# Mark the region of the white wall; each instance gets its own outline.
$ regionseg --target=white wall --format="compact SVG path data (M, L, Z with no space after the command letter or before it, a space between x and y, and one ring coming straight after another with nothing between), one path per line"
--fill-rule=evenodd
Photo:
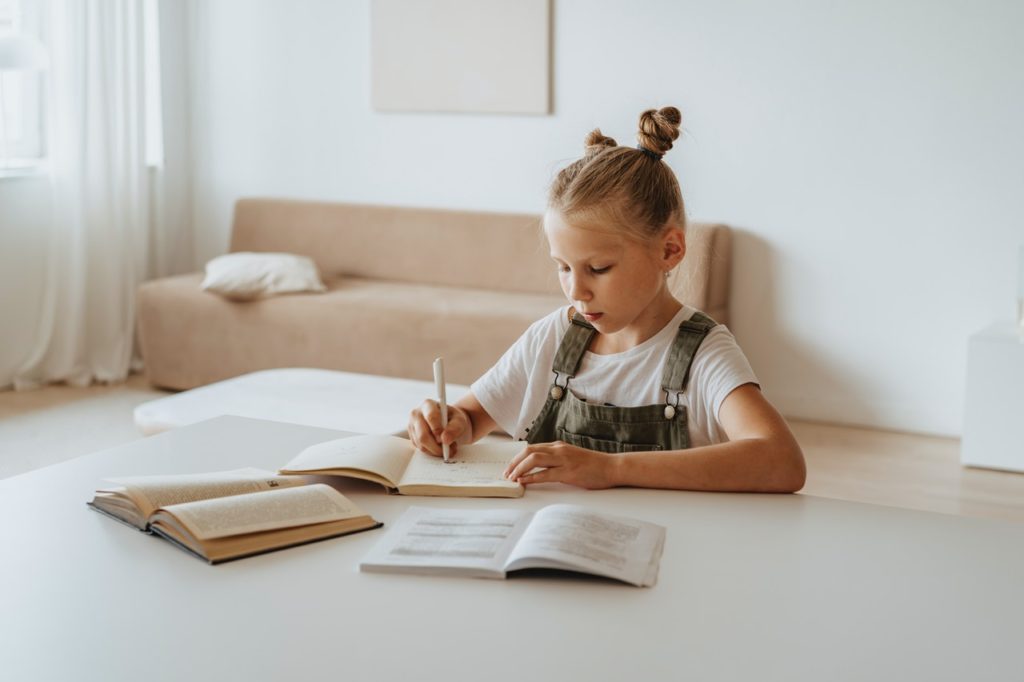
M192 4L193 54L194 213L198 264L226 248L232 203L240 196L263 195L491 210L542 211L546 185L559 166L579 154L584 133L597 126L624 144L632 144L637 116L646 107L673 104L682 108L686 135L666 158L681 178L691 218L726 221L738 228L732 326L775 404L790 416L955 435L961 426L967 336L993 319L1013 315L1017 244L1024 241L1024 224L1015 197L1024 183L1024 4L998 1L954 2L855 0L836 2L553 0L554 115L528 116L375 113L369 106L369 2L215 0Z

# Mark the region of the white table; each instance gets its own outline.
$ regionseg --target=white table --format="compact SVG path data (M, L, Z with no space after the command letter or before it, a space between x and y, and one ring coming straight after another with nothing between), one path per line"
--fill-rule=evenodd
M796 495L709 494L625 489L587 492L557 485L532 488L519 500L410 498L388 495L369 483L347 483L345 493L385 524L394 521L408 504L535 508L562 500L662 523L669 528L658 585L646 590L586 577L531 575L499 581L358 573L357 563L385 531L362 533L211 567L163 541L140 533L86 509L85 503L104 476L205 471L251 465L275 468L304 446L339 435L335 431L234 417L220 417L0 482L0 675L6 680L507 680L1020 680L1024 674L1019 648L1024 636L1024 525L949 516Z

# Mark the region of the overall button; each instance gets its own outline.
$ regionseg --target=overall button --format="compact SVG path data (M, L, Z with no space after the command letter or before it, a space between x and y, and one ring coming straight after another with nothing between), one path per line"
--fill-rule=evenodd
M564 393L563 388L556 385L551 387L550 393L551 397L555 400L559 400L563 397Z
M669 420L673 419L676 413L675 407L671 405L666 405L664 412L665 418Z

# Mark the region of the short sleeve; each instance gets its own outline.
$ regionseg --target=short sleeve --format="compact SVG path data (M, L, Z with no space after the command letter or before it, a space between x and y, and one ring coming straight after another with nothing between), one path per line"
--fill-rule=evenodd
M553 334L557 334L557 319L561 313L557 311L532 324L485 374L471 385L471 391L484 409L503 431L515 435L525 402L527 404L531 377L534 373L538 362L542 362L545 354L541 352Z
M748 383L758 384L758 380L744 354L730 331L722 325L718 325L710 331L698 350L691 368L691 379L688 389L699 402L705 417L709 433L716 434L719 430L718 414L722 404L728 395L737 388Z

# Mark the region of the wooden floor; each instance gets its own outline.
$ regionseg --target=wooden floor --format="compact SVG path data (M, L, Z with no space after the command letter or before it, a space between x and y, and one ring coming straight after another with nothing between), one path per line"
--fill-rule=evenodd
M791 425L804 451L808 466L808 477L803 493L826 497L969 516L1024 522L1024 474L962 467L959 461L960 439L944 438L813 423L791 421Z
M1024 522L1024 474L965 468L959 464L959 440L806 422L790 421L808 461L808 476L804 494L953 514ZM132 407L165 394L149 387L141 377L133 375L125 385L81 389L62 386L21 393L0 392L0 477L13 475L99 449L110 447L139 437L132 423Z

